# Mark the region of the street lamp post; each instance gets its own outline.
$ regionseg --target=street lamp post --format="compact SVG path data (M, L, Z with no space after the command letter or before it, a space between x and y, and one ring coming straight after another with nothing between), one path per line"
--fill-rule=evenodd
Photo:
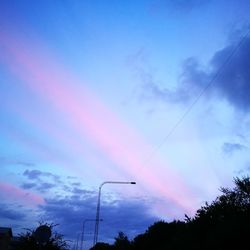
M93 246L97 243L98 239L99 224L100 208L100 204L101 190L103 186L103 185L108 184L136 184L136 182L131 182L115 181L106 181L102 183L99 187L98 199L97 203L96 218L95 228L94 235Z
M79 237L80 235L78 232L77 236L76 249L77 250L78 250Z
M86 219L83 221L82 230L81 239L81 243L80 250L84 249L83 248L84 235L85 225L86 222L96 221L96 219ZM103 221L101 218L100 221Z

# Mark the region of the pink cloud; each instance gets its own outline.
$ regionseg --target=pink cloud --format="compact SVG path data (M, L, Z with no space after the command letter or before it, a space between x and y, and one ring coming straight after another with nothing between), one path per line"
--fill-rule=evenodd
M79 80L51 57L41 45L37 47L27 41L25 42L20 39L15 39L11 38L5 34L2 42L10 55L6 61L9 67L36 95L40 96L50 103L52 107L56 109L65 116L72 129L80 136L76 140L88 140L102 151L114 164L117 168L110 171L118 171L121 175L124 174L139 182L141 187L153 194L163 196L177 204L187 211L192 209L194 203L194 199L188 188L171 166L162 163L159 159L155 159L151 162L145 162L145 160L152 151L152 148L133 130L126 125L124 121L115 114L88 90ZM104 169L100 169L100 173L106 172Z
M40 196L34 193L30 192L28 192L24 190L9 183L1 182L0 183L0 197L7 199L11 199L12 200L17 201L30 205L40 205L45 203L44 199Z

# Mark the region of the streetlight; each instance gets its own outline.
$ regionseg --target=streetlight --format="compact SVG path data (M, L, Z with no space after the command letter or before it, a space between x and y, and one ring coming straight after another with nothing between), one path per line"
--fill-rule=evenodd
M97 243L98 239L99 222L100 206L101 189L104 186L102 185L109 184L136 184L136 182L131 182L115 181L106 181L102 183L99 187L98 199L97 206L96 217L95 230L94 235L93 246Z
M86 222L95 221L97 220L95 219L85 219L83 222L82 230L81 239L81 243L80 250L84 249L83 248L84 233L85 225ZM100 221L103 221L101 218Z
M78 233L77 236L76 246L75 249L78 250L78 246L80 233Z

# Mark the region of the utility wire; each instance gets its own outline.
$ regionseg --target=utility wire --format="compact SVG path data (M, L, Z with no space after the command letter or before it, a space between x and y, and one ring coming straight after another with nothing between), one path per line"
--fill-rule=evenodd
M238 43L227 57L224 62L204 88L203 88L194 100L180 117L163 139L155 148L150 155L146 158L145 162L148 162L166 142L169 138L183 121L200 99L205 93L208 89L220 75L229 63L233 57L244 43L250 33L250 29L248 29L244 36L243 35Z

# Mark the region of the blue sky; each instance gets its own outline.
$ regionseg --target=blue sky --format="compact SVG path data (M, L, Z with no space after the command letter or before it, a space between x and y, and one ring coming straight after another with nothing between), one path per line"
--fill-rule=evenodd
M48 220L61 225L57 228L69 239L75 239L83 220L95 217L98 186L104 181L136 181L138 185L105 185L102 194L100 240L111 241L120 230L132 238L157 220L183 219L185 213L191 216L206 201L210 201L218 195L220 186L231 186L233 177L249 174L249 145L250 103L248 97L250 93L249 56L250 51L249 24L250 1L161 0L115 1L0 1L0 101L0 168L1 226L11 226L16 234L24 227L35 227L40 220ZM92 243L93 226L90 222L86 239L86 246ZM202 96L197 99L208 83L212 83Z

